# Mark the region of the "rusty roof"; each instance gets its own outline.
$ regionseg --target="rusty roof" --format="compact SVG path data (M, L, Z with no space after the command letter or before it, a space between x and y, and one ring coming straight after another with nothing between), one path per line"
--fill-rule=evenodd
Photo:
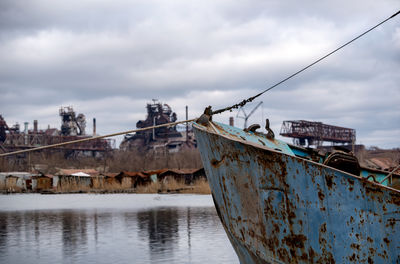
M192 169L169 169L165 168L163 169L144 171L122 171L118 173L102 173L100 174L111 178L118 177L136 177L147 178L151 175L162 175L168 172L174 173L177 174L192 174L197 172L203 169L204 168Z
M375 158L377 157L369 159L369 162L371 162L377 167L384 170L393 167L397 163L394 163L392 159L388 158Z
M118 175L120 173L112 173L108 172L110 173L101 173L100 175L107 177L112 178Z
M95 176L99 175L99 172L97 170L93 169L61 169L55 174L58 175L70 175L81 172L88 174L91 176Z
M152 170L147 171L143 171L143 173L150 175L154 175L155 174L159 175L169 170L170 169L165 168L164 169Z
M127 171L123 171L119 173L116 177L118 176L133 177L138 177L145 178L149 177L149 175L142 172L133 172Z
M39 178L43 177L48 178L53 178L54 176L55 175L47 174L40 174L36 176L32 176L32 178Z
M47 135L51 135L59 133L57 132L59 131L55 128L48 128L50 129L46 129L44 133Z
M166 174L167 172L171 172L177 174L193 174L203 169L204 168L200 168L196 169L169 169L159 174L163 175L161 174Z
M24 178L28 178L34 176L38 176L39 174L27 172L0 172L0 175L6 177L11 177Z

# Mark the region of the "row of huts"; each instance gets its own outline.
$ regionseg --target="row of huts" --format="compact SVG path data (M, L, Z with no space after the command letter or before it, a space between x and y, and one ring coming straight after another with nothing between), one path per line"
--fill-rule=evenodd
M61 169L54 175L37 172L33 173L27 172L0 172L0 189L16 191L38 191L56 189L63 189L72 183L89 188L101 188L107 185L123 186L127 188L135 188L138 186L149 184L152 182L167 182L172 179L190 184L199 179L206 178L203 167L198 169L164 169L149 171L144 171L134 172L124 171L117 173L101 173L94 169Z

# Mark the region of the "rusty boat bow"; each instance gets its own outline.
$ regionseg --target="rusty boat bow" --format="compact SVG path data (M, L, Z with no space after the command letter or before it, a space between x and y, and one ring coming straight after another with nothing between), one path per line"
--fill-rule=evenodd
M242 263L400 263L400 191L368 180L361 174L357 175L323 164L323 160L303 155L284 142L274 139L273 135L258 133L253 129L243 130L218 123L201 121L193 125L205 170L209 181L217 211L228 236L239 258Z

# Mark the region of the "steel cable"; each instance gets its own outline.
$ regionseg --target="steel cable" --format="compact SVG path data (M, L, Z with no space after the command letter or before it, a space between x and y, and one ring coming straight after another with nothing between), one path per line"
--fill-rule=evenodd
M143 131L155 128L165 127L172 126L183 123L191 122L196 120L198 118L194 118L196 119L193 119L164 124L153 126L138 129L121 132L106 135L80 139L71 141L65 142L49 145L38 147L33 148L29 149L21 150L0 154L0 157L3 157L22 153L35 151L39 150L53 148L68 145L73 144L90 141L94 140L99 139L121 135Z
M256 95L243 100L241 102L228 107L217 110L212 112L212 115L222 113L226 111L239 108L252 101L258 97L285 82L304 71L323 60L351 43L365 35L379 26L398 15L400 12L400 10L388 18L379 23L366 31L349 41L334 50L313 62L300 70L294 73L282 80L271 86L260 93Z

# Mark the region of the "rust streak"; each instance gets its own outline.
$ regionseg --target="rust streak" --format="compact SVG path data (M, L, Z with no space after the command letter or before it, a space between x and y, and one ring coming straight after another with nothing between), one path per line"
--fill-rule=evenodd
M225 160L226 156L224 154L221 159L222 160L212 159L211 161L211 165L215 168L217 168L222 165Z

